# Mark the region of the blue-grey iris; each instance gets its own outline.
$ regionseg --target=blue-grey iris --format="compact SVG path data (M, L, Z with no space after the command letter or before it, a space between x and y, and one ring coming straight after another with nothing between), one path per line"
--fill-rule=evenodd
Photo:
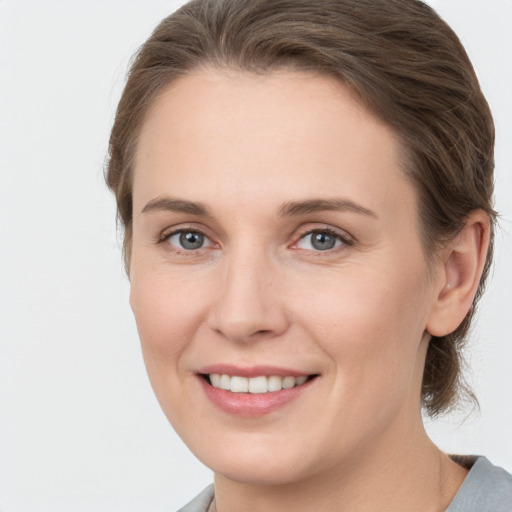
M311 245L316 249L321 251L324 250L328 250L334 248L336 243L336 237L328 233L322 232L316 232L311 234Z
M180 245L185 249L190 250L194 250L198 249L202 247L204 242L204 235L200 233L196 232L181 232L179 239Z

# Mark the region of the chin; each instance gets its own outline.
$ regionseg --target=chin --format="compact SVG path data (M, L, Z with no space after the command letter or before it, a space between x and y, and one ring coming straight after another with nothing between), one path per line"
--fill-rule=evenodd
M253 435L244 440L243 436L237 440L226 436L216 444L214 439L209 438L208 446L201 445L189 446L198 459L216 474L235 482L243 484L272 486L277 485L287 485L304 479L321 470L319 466L329 462L324 459L318 461L318 450L310 446L309 453L314 456L309 458L303 442L287 442L281 435L269 441L268 436Z
M297 466L297 463L286 462L279 457L276 459L275 455L270 455L262 460L255 460L248 458L240 457L235 460L217 460L213 463L208 465L215 474L221 475L225 478L238 483L247 485L264 486L280 486L290 484L301 480L306 477L307 471L303 468Z

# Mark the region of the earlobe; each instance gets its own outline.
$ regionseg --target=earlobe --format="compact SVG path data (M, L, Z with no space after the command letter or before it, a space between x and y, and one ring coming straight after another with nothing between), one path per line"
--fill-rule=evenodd
M470 308L477 290L485 264L489 245L490 229L490 221L488 216L483 210L475 210L468 218L463 229L448 245L443 251L441 270L439 274L437 295L427 322L427 331L433 336L441 337L454 332L464 319Z

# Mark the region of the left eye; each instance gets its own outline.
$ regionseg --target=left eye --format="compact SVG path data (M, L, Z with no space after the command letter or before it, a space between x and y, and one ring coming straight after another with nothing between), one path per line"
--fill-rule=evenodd
M183 230L174 233L167 238L168 242L175 247L182 250L192 251L207 247L211 244L210 240L202 233L195 231L189 231Z
M318 231L312 231L302 236L296 246L301 249L319 251L325 251L333 249L342 245L344 241L341 236L335 233L328 231L316 230Z

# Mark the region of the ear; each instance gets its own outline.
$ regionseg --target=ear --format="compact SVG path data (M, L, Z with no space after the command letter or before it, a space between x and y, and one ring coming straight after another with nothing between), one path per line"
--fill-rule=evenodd
M436 297L428 319L426 329L431 335L439 337L452 333L461 324L470 308L478 287L486 259L489 245L490 229L490 221L488 216L483 210L476 210L469 216L463 229L447 247L442 250L441 259L436 280Z

